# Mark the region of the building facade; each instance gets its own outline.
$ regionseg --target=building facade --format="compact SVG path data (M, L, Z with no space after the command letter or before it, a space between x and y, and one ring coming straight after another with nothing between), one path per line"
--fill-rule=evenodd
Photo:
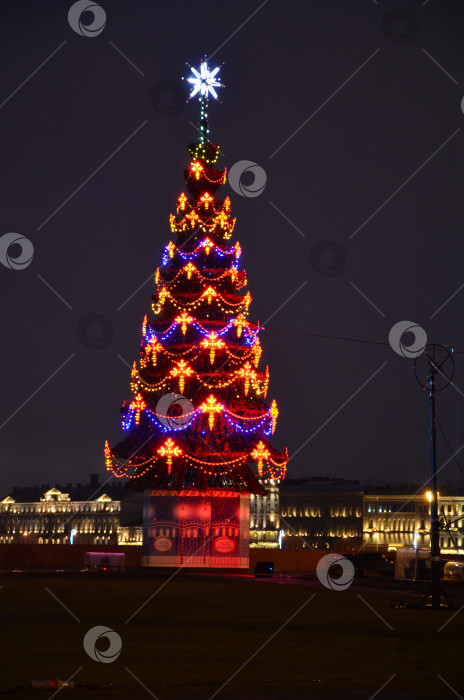
M38 502L16 502L10 495L0 502L0 543L77 544L118 544L118 532L121 502L112 500L108 495L104 494L91 501L72 501L68 495L53 487L46 492Z
M360 486L359 482L336 479L313 479L287 479L282 485L270 480L265 483L266 495L250 496L250 547L271 549L282 548L309 548L351 551L361 549L394 550L401 546L430 547L430 493L395 493L393 489L382 493ZM40 496L41 487L16 489L0 502L0 543L15 543L109 545L142 545L142 508L143 494L129 491L118 483L101 485L96 475L92 475L89 484L73 486L68 484L65 492L56 487L45 486ZM464 555L464 497L439 494L440 546L443 554Z
M250 548L262 548L275 549L280 546L279 536L280 532L280 520L279 487L278 483L271 479L265 482L266 495L250 495L250 537L249 544Z
M281 541L283 548L333 549L339 551L349 551L361 547L363 539L363 492L358 482L341 480L301 478L303 479L288 479L280 486L280 527L282 531Z
M16 489L0 502L0 543L79 544L95 545L100 544L142 545L143 536L142 519L143 494L129 491L117 484L101 486L96 475L92 475L89 484L66 485L67 494L57 486L51 488L47 485ZM271 480L265 484L267 495L250 497L250 547L278 548L279 544L279 491L277 483ZM113 497L106 493L99 493L104 487Z
M364 501L363 535L364 545L370 548L395 550L399 547L407 545L423 548L430 548L430 493L420 494L365 494ZM438 508L440 523L440 547L443 554L464 555L464 496L438 496Z

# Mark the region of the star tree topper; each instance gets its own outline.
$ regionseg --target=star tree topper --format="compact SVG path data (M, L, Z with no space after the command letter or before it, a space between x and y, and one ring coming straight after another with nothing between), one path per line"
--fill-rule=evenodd
M200 62L200 72L191 66L189 66L192 72L194 77L190 77L185 80L193 85L193 87L188 97L193 98L199 93L199 97L208 99L210 93L215 99L219 99L214 87L224 87L216 77L220 69L220 65L212 70L211 71L208 67L206 58Z

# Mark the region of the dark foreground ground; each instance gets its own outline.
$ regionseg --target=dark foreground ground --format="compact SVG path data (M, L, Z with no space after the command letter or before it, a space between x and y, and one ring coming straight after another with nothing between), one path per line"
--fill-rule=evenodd
M405 609L391 607L401 601L414 602L424 587L411 589L411 584L378 580L361 580L342 593L327 590L314 579L283 577L265 581L246 576L197 575L181 573L169 581L170 573L151 572L147 574L103 577L86 574L0 574L0 680L0 689L6 697L50 698L54 691L21 691L31 679L70 678L88 687L61 691L53 697L127 699L156 697L160 700L183 699L298 700L302 698L380 700L450 698L464 697L463 651L464 611L456 612L464 602L464 587L452 584L448 589L457 605L456 610ZM114 629L123 641L120 656L113 663L100 663L90 658L82 646L85 633L98 624ZM96 647L105 651L104 639Z

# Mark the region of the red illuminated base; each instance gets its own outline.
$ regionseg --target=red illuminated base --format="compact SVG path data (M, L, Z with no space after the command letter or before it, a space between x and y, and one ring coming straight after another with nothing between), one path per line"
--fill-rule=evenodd
M142 566L166 567L249 568L249 495L238 492L217 489L201 492L193 490L176 492L168 491L146 491L144 497Z

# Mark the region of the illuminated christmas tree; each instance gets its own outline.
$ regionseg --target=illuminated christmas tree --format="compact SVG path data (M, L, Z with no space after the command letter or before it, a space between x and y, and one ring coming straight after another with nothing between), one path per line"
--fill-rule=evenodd
M165 247L161 267L156 270L152 309L154 316L143 320L140 363L133 363L131 387L134 397L122 407L123 427L128 436L112 449L105 444L106 467L117 477L129 476L131 488L145 489L143 563L153 565L248 566L249 493L264 493L263 482L283 479L288 458L270 445L269 436L274 433L278 412L276 401L265 402L269 380L269 369L259 370L260 355L259 324L247 320L251 297L246 288L246 272L240 269L241 245L231 242L236 219L231 217L229 196L219 200L215 193L226 181L226 170L214 169L220 147L209 140L207 109L209 96L217 97L219 67L210 71L204 59L199 72L193 69L191 97L198 95L200 103L199 139L189 146L191 161L185 175L188 194L182 192L178 199L176 213L170 215L170 227L176 238Z

